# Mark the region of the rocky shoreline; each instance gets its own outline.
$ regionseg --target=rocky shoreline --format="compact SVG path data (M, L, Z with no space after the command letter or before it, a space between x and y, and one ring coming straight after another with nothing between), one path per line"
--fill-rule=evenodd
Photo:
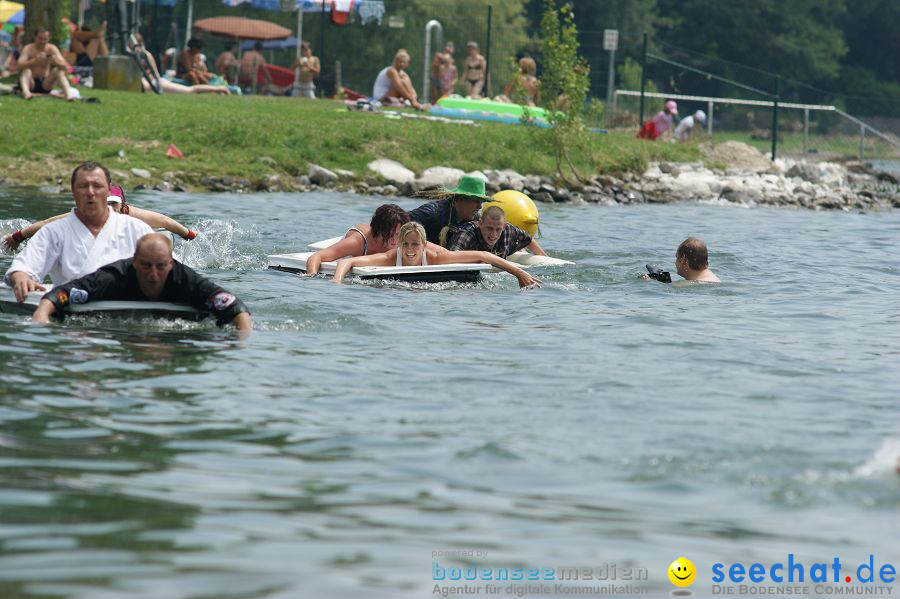
M605 205L699 201L720 201L746 206L777 206L824 210L854 210L873 211L900 208L900 184L893 174L876 171L862 162L815 162L781 159L772 162L756 149L739 142L725 143L702 148L705 161L693 163L650 163L644 174L628 173L616 176L598 175L583 183L561 186L551 177L521 174L511 170L487 170L470 172L439 166L429 168L419 174L392 160L378 159L368 164L366 174L309 164L307 174L296 176L269 174L257 180L224 176L193 177L183 172L165 172L157 176L144 169L134 168L128 172L112 169L113 179L127 190L153 189L163 192L185 192L198 187L213 192L249 193L254 192L304 192L322 190L349 192L365 195L410 196L425 189L454 186L463 173L484 178L489 193L510 189L526 192L536 202L595 203ZM63 181L59 181L60 192L65 192Z

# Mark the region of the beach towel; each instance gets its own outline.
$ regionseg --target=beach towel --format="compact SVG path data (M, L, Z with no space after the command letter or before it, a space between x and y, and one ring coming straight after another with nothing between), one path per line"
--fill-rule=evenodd
M334 0L332 11L332 23L339 25L343 25L347 24L349 16L353 9L353 4L354 0Z

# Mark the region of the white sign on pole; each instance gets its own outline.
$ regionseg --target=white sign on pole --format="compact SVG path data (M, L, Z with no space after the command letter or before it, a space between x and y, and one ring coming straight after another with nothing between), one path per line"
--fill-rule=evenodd
M604 32L603 45L603 49L607 51L613 51L617 50L619 34L619 31L614 29L605 29Z

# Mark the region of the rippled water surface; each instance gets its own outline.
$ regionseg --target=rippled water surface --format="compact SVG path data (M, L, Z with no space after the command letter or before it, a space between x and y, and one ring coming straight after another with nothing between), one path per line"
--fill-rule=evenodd
M367 220L380 199L340 194L246 195L167 195L145 192L130 197L139 206L165 211L203 234L176 249L184 261L237 293L251 308L257 330L244 342L214 325L78 319L47 327L29 325L21 315L0 315L0 596L79 598L432 597L432 562L459 568L471 559L434 557L433 551L477 549L489 554L475 560L483 567L633 566L649 569L648 588L659 597L671 589L664 570L680 554L691 558L699 570L695 591L708 596L712 563L785 561L788 552L810 561L900 562L900 477L894 472L900 451L900 213L825 213L712 205L607 207L541 206L542 246L578 266L542 271L543 289L520 293L512 276L493 273L470 285L335 284L264 269L266 254L293 251ZM706 239L722 285L677 288L637 279L647 261L671 265L677 243L690 234ZM0 231L68 209L68 197L0 188Z

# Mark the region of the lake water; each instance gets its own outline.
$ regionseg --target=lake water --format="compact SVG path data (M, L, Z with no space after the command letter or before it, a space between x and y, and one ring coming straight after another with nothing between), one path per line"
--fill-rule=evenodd
M264 269L266 254L294 251L367 220L381 199L343 194L167 195L144 191L129 198L139 206L168 212L203 235L175 249L185 261L238 294L252 309L256 331L244 342L214 325L71 319L62 325L30 326L21 315L0 316L0 597L69 599L148 598L435 597L434 563L447 570L446 587L451 568L603 568L645 568L649 575L639 586L654 596L668 596L668 564L683 554L697 566L696 594L710 596L713 564L800 562L891 563L900 570L900 476L894 471L900 451L900 265L900 212L865 214L691 204L616 207L540 205L544 249L578 266L542 271L543 289L520 293L513 277L497 273L469 285L335 284ZM679 288L637 279L647 261L671 266L678 243L690 234L706 239L721 285ZM0 231L68 209L68 197L0 188ZM454 550L483 552L470 558L436 554Z

